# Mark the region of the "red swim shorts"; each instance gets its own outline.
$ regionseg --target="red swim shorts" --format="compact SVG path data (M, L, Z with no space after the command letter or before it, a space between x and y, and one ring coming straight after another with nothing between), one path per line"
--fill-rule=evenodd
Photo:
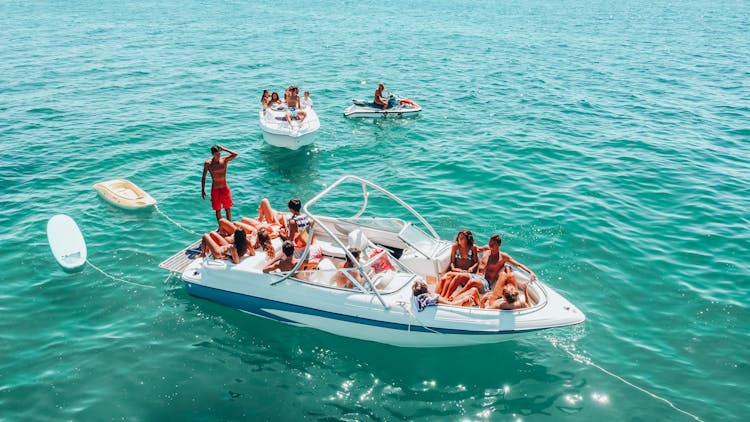
M222 208L227 209L231 208L233 206L233 202L231 196L231 192L228 186L224 188L212 188L211 193L211 199L212 207L214 211L220 211Z

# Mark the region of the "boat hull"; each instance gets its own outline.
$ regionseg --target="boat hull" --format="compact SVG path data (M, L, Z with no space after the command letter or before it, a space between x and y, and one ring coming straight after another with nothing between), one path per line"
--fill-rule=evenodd
M316 112L311 108L303 110L308 114L301 126L297 121L293 122L293 126L290 127L285 118L286 112L282 110L263 110L259 112L259 117L260 125L263 131L263 137L265 142L273 146L295 150L307 145L313 144L317 137L317 132L320 128L320 122Z
M459 330L449 330L422 325L416 320L394 323L353 316L348 316L313 308L230 292L185 281L186 290L190 295L230 307L252 315L292 325L316 329L339 336L381 343L399 347L433 348L452 347L497 343L502 341L516 339L535 330L519 331L500 331L489 333L484 333Z
M311 133L299 136L293 136L281 134L277 134L263 131L263 135L264 141L270 145L277 147L286 148L292 150L296 150L300 148L314 143L317 137L317 133Z
M344 116L350 118L401 118L414 117L418 116L422 109L421 107L413 108L405 108L397 107L385 110L381 110L371 107L366 107L355 105L350 105L344 112Z
M289 278L275 285L281 276L270 274L249 274L224 261L195 262L183 272L182 277L187 291L190 295L224 305L252 315L294 325L316 329L336 335L397 346L427 348L468 346L495 343L518 338L539 330L578 324L586 317L566 300L552 292L551 300L544 306L524 311L502 311L444 305L427 307L423 312L418 312L411 298L411 283L384 297L387 307L378 302L373 295L341 289L333 289Z

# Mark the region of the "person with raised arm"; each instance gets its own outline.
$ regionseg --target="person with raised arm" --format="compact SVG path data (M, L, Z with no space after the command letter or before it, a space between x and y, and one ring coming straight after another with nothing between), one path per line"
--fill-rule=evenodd
M216 214L217 224L221 218L221 209L224 208L226 213L226 218L231 222L231 208L233 204L231 192L226 180L226 174L228 163L237 157L238 153L217 144L211 147L212 158L205 161L202 176L202 197L205 201L206 195L205 189L206 181L206 176L209 172L212 180L211 191L211 201L212 207ZM228 156L221 156L222 151L228 153Z

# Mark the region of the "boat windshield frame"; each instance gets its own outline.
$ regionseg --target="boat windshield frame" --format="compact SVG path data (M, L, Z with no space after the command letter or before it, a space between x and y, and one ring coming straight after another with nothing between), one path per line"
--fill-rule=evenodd
M303 205L303 211L315 221L315 214L310 212L310 207L332 192L336 188L346 182L355 182L361 185L363 193L363 204L360 210L352 216L347 218L355 219L359 217L367 210L369 194L367 191L368 186L382 193L405 209L419 221L427 229L429 233L425 233L432 237L434 240L439 242L441 238L430 224L415 210L408 204L386 189L374 183L356 176L350 175L345 175L318 194Z
M431 225L418 213L409 205L392 193L385 189L373 183L359 177L351 175L345 175L308 201L303 206L303 212L313 220L313 224L328 234L333 241L341 248L349 259L354 263L366 280L365 284L369 284L373 288L369 290L352 278L353 284L359 289L364 292L374 294L385 308L389 308L378 291L374 286L373 282L367 274L362 265L349 251L347 247L322 220L309 210L312 206L331 193L334 189L347 182L352 182L361 186L362 190L363 204L360 210L350 217L355 219L361 216L367 210L369 193L367 192L368 187L380 192L395 202L408 211L426 227L434 241L439 242L440 237ZM403 265L399 265L400 269L405 272L414 273ZM307 255L308 244L303 253L303 257ZM394 257L393 261L400 263ZM386 251L386 252L389 256L391 252Z

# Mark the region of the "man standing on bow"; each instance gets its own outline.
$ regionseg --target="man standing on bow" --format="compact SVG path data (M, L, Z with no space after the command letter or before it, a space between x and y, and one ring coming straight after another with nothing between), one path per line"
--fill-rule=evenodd
M211 193L211 199L212 207L216 214L217 224L221 217L221 209L224 208L226 213L226 218L231 221L231 211L230 209L233 204L230 189L226 181L226 171L229 162L236 158L238 154L217 144L211 147L212 158L205 161L202 176L202 199L206 198L205 188L207 171L209 172L212 180ZM229 156L224 157L220 156L222 151L229 153Z

